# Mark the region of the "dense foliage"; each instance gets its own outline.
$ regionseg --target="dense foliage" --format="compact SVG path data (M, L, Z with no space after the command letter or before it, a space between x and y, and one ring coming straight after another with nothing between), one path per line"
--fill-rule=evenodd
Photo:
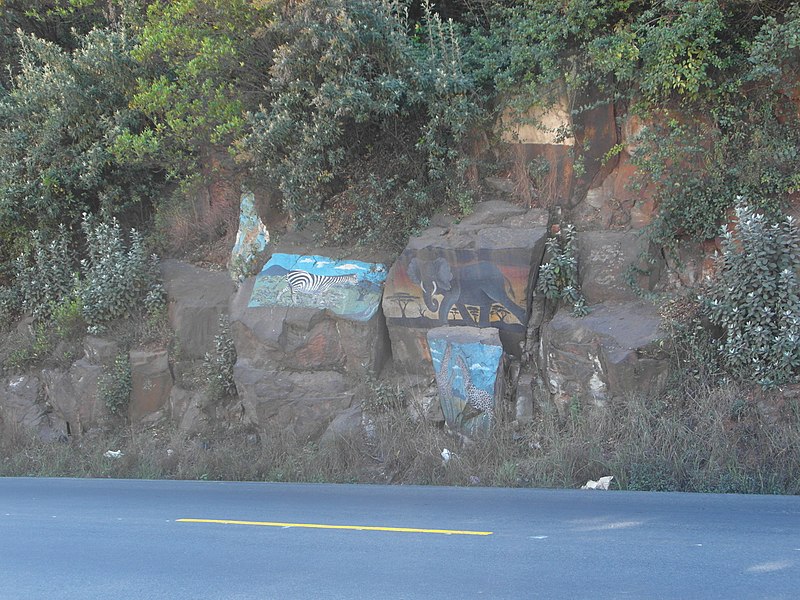
M20 251L29 230L37 229L46 237L54 235L60 225L75 230L84 212L131 216L151 202L155 181L150 172L135 165L117 160L110 151L119 133L139 126L140 116L127 106L138 69L130 54L133 44L124 32L95 29L80 38L80 47L67 52L55 44L30 35L19 34L19 62L9 90L0 94L0 233L4 242L0 245L0 257L7 261Z
M599 103L614 101L619 109L640 115L646 124L634 162L641 168L642 184L652 182L660 205L659 218L650 234L665 245L685 236L700 239L713 237L737 195L745 196L752 204L775 213L784 206L788 193L798 188L800 131L797 111L789 109L798 84L800 5L792 0L749 1L671 0L656 3L627 0L600 2L589 0L526 0L498 9L490 38L495 40L496 89L516 94L516 106L523 110L532 104L547 106L560 96L566 96L577 131L565 131L564 136L581 132L581 115ZM578 169L582 148L577 147Z
M659 202L659 217L649 234L662 244L714 237L739 196L766 215L776 216L800 185L800 121L796 105L800 72L800 4L795 0L607 0L498 0L431 2L424 0L38 0L0 2L0 48L4 70L0 83L0 284L31 274L12 266L20 252L75 252L86 247L89 231L80 226L83 212L126 227L143 224L180 183L207 177L221 155L235 159L237 179L270 189L296 223L319 222L334 241L399 243L437 210L469 211L475 184L499 156L481 151L492 144L498 110L543 106L566 97L573 121L561 134L576 137L576 173L586 147L581 132L588 109L613 101L617 115L638 114L645 125L634 160ZM60 288L50 286L38 293L49 299L19 298L18 287L0 290L0 305L48 311ZM68 249L47 248L61 227L70 240Z
M402 235L439 207L468 202L463 184L462 142L479 114L473 81L465 71L459 35L453 22L443 23L427 4L414 36L408 36L411 26L398 2L367 0L308 0L295 6L274 24L274 35L280 42L273 55L268 88L269 102L248 117L248 133L236 144L242 158L251 161L255 174L271 182L282 194L287 208L299 222L325 219L342 240L355 236L366 240L392 233Z
M719 282L705 299L712 321L722 327L724 332L719 348L723 363L731 373L745 380L757 381L765 387L794 383L800 374L800 298L797 278L800 267L800 233L793 218L787 217L775 223L749 208L742 206L736 210L737 220L735 230L724 234L722 252L719 258Z

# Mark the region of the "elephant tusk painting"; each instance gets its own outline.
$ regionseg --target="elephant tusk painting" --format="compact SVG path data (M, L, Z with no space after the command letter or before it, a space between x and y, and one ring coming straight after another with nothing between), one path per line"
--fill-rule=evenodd
M384 311L389 322L406 326L427 328L445 325L461 325L496 328L503 331L523 332L527 321L527 298L529 290L530 257L506 252L499 256L478 256L478 252L466 250L443 250L426 258L418 253L403 260L402 256L395 268L392 293L384 298Z

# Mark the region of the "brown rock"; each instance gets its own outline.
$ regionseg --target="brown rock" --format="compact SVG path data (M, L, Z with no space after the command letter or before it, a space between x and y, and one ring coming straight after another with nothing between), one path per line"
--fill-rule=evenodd
M162 260L161 267L164 286L167 293L169 318L179 345L181 355L186 358L201 358L214 347L214 337L219 331L219 316L227 312L229 300L234 290L234 285L228 273L203 269L175 260Z
M575 399L602 406L609 397L641 392L652 392L664 383L669 367L669 357L661 350L664 333L660 328L661 319L655 307L640 302L595 306L587 317L577 318L562 309L542 330L540 365L550 388L551 397L561 412L565 412L569 403Z
M130 359L132 388L128 413L131 421L135 422L140 420L147 415L160 410L168 403L173 383L172 375L169 366L167 350L159 351L130 351Z
M334 371L295 372L269 371L252 367L246 360L238 360L234 370L234 375L244 411L245 422L257 427L265 427L269 424L275 424L287 428L301 440L313 440L320 437L337 414L351 406L354 396L351 385L342 374Z
M577 233L576 240L578 247L578 265L581 289L589 305L606 303L636 301L638 297L626 276L634 267L644 272L635 275L636 282L645 291L652 291L659 280L664 266L662 257L646 238L633 231L624 232L608 231L590 231ZM652 256L654 264L648 264L642 256Z
M42 388L39 378L27 375L0 380L0 434L10 436L14 430L21 430L38 435L41 439L50 440L67 434L66 424L56 416L49 412L48 407L42 399Z
M363 416L362 410L360 406L352 406L337 415L326 429L320 440L320 447L329 447L334 446L340 440L346 440L363 432L362 420Z
M54 414L64 421L71 435L80 436L93 429L101 428L108 424L110 412L98 395L98 381L103 372L103 367L92 363L85 359L81 359L72 364L68 371L58 370L42 370L46 399L53 408Z
M85 357L88 362L95 365L111 365L119 353L119 344L115 341L93 336L85 336L83 345Z
M500 201L478 205L474 215L447 230L431 229L409 240L407 247L390 269L385 285L383 307L392 344L392 356L400 373L421 371L432 376L425 333L429 329L446 325L455 325L498 329L506 352L518 355L527 330L530 294L543 255L547 230L542 210L522 211L517 207Z

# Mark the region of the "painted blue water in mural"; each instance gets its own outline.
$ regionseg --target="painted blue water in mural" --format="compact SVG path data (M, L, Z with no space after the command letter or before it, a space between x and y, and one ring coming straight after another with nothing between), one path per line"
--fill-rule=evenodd
M327 309L345 318L363 321L371 319L379 307L383 286L387 274L385 265L352 260L338 260L318 255L303 255L276 253L271 257L257 277L248 307L275 306L297 306Z
M502 346L479 343L458 343L445 338L428 336L428 342L434 367L443 413L449 427L463 431L466 435L487 434L495 418L495 388L503 352Z

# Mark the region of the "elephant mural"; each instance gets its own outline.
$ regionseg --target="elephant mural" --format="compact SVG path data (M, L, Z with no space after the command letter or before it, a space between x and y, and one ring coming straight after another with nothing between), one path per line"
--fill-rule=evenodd
M481 327L493 326L500 329L511 330L524 329L527 319L527 310L514 299L511 285L495 263L480 260L473 262L452 266L444 256L425 261L415 257L408 263L407 272L409 280L420 288L427 313L419 315L445 325L450 322ZM506 320L512 314L516 321Z

